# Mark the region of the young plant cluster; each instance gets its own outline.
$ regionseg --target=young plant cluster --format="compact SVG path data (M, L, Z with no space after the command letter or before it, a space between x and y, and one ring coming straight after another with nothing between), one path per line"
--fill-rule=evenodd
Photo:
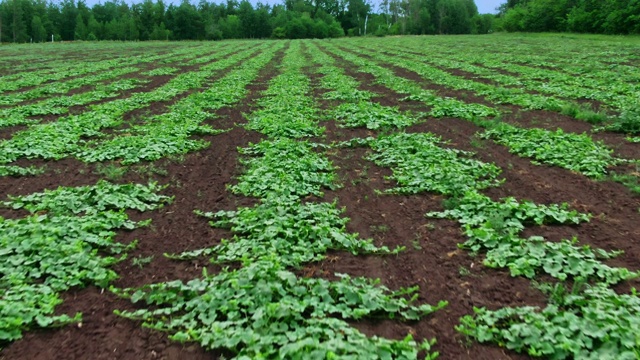
M143 212L156 209L171 201L169 197L157 194L163 188L154 183L147 185L116 185L101 180L96 185L70 188L61 187L55 190L23 196L11 197L1 205L10 209L25 209L30 215L17 219L5 219L0 217L0 324L0 344L21 338L24 331L34 327L46 327L57 326L80 320L81 313L74 316L54 315L55 307L63 301L58 294L73 287L93 285L105 288L117 276L110 266L126 257L126 252L136 243L125 245L113 241L117 230L124 229L130 230L145 225L150 221L135 222L130 220L124 211L129 209Z
M527 129L517 127L504 123L490 124L487 130L481 134L482 138L492 139L496 142L508 147L512 153L533 159L535 162L564 168L594 178L600 178L607 174L607 168L622 162L612 156L613 150L609 149L601 142L594 141L588 134L567 133L559 129L555 131L551 131L539 128Z
M362 101L357 103L346 103L336 107L332 114L335 119L341 122L341 126L347 128L352 128L365 127L371 130L377 130L387 128L402 128L410 126L418 122L418 119L410 114L404 114L395 107L389 107L374 103Z
M411 41L389 41L381 48L392 57L378 53L389 61L396 61L398 65L417 72L431 81L453 88L473 91L498 103L507 103L559 112L577 119L599 124L612 118L602 110L594 111L589 104L581 105L580 100L594 100L610 108L620 111L634 106L639 93L634 83L637 79L637 69L625 66L613 66L591 56L577 56L572 59L547 53L534 55L530 53L502 49L494 51L449 51L440 44L430 43L427 48L417 40ZM462 70L470 75L464 77L451 74L452 70ZM366 51L368 43L359 42L358 50ZM605 62L613 60L608 57Z
M40 84L32 89L7 93L0 95L0 105L13 106L0 111L0 127L17 125L37 122L37 119L27 119L28 116L44 115L51 114L55 115L67 113L69 106L82 105L115 95L105 90L120 91L130 89L129 83L138 84L132 79L118 79L119 77L133 73L140 70L140 66L155 62L162 62L166 61L177 62L185 61L191 58L207 58L206 53L211 51L205 47L198 49L188 47L175 50L163 55L151 54L153 55L131 56L122 59L82 63L82 71L67 74L71 79L59 78ZM104 86L99 86L94 90L68 96L63 96L70 91L86 86L93 86L102 82ZM161 68L142 73L142 75L151 76L164 75L166 71L160 70L165 68ZM56 97L50 97L29 105L19 105L19 103L30 100L34 100L57 94L61 95ZM20 77L12 80L2 77L9 84L15 80L22 81L27 74L22 72ZM58 68L54 65L51 72L46 75L59 75ZM68 66L68 62L63 62L61 66ZM103 83L108 81L114 81L114 83ZM73 67L78 71L78 65Z
M410 51L393 49L394 55L387 55L383 52L374 52L361 46L354 46L349 52L341 50L334 46L327 46L332 52L357 65L363 71L373 74L381 84L399 93L410 93L409 99L424 101L424 90L417 83L407 79L395 77L392 70L379 66L388 64L416 72L428 81L456 89L472 91L498 103L509 103L533 109L544 109L561 112L579 119L599 123L604 122L609 117L605 114L592 112L590 108L563 99L528 93L521 89L522 85L515 80L507 85L511 87L498 87L451 74L438 67L455 67L450 60L440 60L430 57L428 61L420 61L421 57ZM440 105L444 104L446 115L473 121L488 130L481 136L495 140L498 143L509 147L512 152L520 156L532 158L536 162L565 168L594 178L603 179L607 173L607 169L624 161L611 157L613 151L600 142L596 142L587 134L566 133L561 130L553 131L542 129L526 129L502 123L496 124L481 118L498 114L497 110L490 108L492 112L481 113L472 111L468 108L460 113L455 113L454 107L449 106L450 99L446 98L443 103L441 98L434 103L424 102L432 107L429 115L439 117L444 115L437 113ZM615 104L623 109L622 113L607 125L603 129L634 134L640 123L634 105L622 100ZM466 72L473 70L485 74L487 70L475 65L465 65L453 62ZM494 75L500 79L511 78L507 75ZM624 184L634 190L634 186L629 186L627 181L620 181ZM628 93L624 98L629 99ZM376 61L365 60L370 58Z
M393 172L392 178L397 182L398 186L389 190L390 193L413 194L426 191L435 192L446 195L457 195L462 194L472 189L482 189L499 185L501 181L497 179L501 171L498 167L492 164L482 162L472 158L473 154L458 149L444 148L438 145L444 144L440 138L430 133L396 133L367 139L365 143L375 151L366 158L381 166L391 168Z
M306 95L310 92L310 79L298 71L287 71L290 65L285 62L281 65L282 73L271 80L269 88L263 92L263 97L257 101L258 110L251 113L248 118L248 123L245 128L259 132L270 138L301 138L318 136L324 132L324 128L318 126L317 111L313 103L313 99Z
M571 85L561 86L562 82L541 83L537 81L528 81L526 76L516 77L495 73L491 70L475 65L466 64L450 59L443 59L430 56L427 62L415 60L424 58L419 55L404 51L399 51L402 57L389 56L379 53L375 54L376 58L418 73L424 78L434 83L458 90L471 91L492 101L497 104L513 104L529 109L542 109L559 112L577 119L597 123L607 120L608 116L603 113L597 113L585 106L581 106L574 100L565 100L565 98L581 99L586 97L591 99L597 91L586 89L578 92L576 87ZM492 85L483 82L454 75L445 70L458 69L492 81ZM533 91L556 95L556 97L548 95L531 93L527 91ZM391 52L398 53L398 49L394 48ZM362 49L364 53L369 53L366 49Z
M134 67L124 67L107 73L88 77L88 80L93 80L92 85L99 81L112 80L112 82L95 86L93 90L68 96L64 95L57 97L51 97L41 101L25 105L18 105L6 108L0 110L0 128L19 125L37 124L40 120L32 117L51 115L60 115L68 113L71 106L79 106L88 104L99 100L111 98L117 96L124 91L133 89L145 83L145 81L138 79L125 79L115 80L119 76L130 73L138 69ZM15 99L9 99L8 102Z

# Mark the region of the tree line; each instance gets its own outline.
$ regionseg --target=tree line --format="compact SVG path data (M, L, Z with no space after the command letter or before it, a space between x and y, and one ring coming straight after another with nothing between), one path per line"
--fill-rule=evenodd
M344 36L423 34L457 34L486 33L491 30L493 15L480 15L473 0L383 0L377 8L368 0L285 0L280 4L272 5L233 0L218 3L201 0L196 4L183 0L178 4L168 4L161 0L146 0L130 5L122 0L109 0L89 7L84 0L64 0L60 3L44 0L0 0L0 41L21 43L30 42L83 40L87 41L106 40L142 41L147 40L210 40L252 38L328 38Z
M500 7L499 17L496 23L496 29L508 31L543 32L569 32L615 34L640 34L640 0L509 0Z

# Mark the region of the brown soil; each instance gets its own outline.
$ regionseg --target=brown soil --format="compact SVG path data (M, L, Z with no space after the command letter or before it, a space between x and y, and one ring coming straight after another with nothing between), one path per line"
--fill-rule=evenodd
M440 359L526 359L530 358L496 347L469 342L454 329L460 317L472 313L474 305L495 309L506 306L545 305L545 297L532 287L529 280L511 277L507 271L490 269L482 266L482 255L474 257L456 246L466 240L454 221L424 218L425 212L442 210L443 196L428 194L407 196L377 194L394 186L389 169L379 167L366 159L367 149L355 148L329 151L344 188L326 192L323 201L337 200L351 220L346 228L364 238L373 238L376 244L392 247L405 246L407 250L396 256L358 256L332 251L324 262L309 264L299 272L307 276L332 277L335 272L380 278L383 284L393 289L403 286L420 285L419 301L434 304L441 300L450 302L447 307L418 322L364 321L354 323L363 333L398 339L411 332L417 340L436 337ZM167 259L162 255L211 246L231 234L226 230L210 228L206 219L193 215L193 209L209 211L229 210L252 205L256 200L232 195L226 188L239 173L237 148L261 140L261 135L233 125L246 122L243 114L251 112L270 79L277 75L282 51L248 88L250 94L237 106L218 110L209 124L222 128L235 127L230 132L203 138L213 144L207 149L185 156L183 161L160 160L153 165L167 170L167 176L149 175L144 165L132 167L119 182L145 182L151 177L169 186L164 192L175 197L174 202L162 209L142 214L131 212L133 220L153 218L152 226L118 234L117 240L127 244L137 238L140 242L127 259L114 267L121 277L113 286L127 287L168 280L199 277L203 266L214 272L218 270L203 260L179 262ZM594 214L592 222L578 226L546 227L527 229L525 235L544 235L553 241L577 235L581 243L607 249L622 249L626 253L610 264L640 269L639 199L632 197L627 189L616 183L595 181L559 168L532 165L530 161L509 153L506 148L474 137L481 128L460 119L429 119L406 130L410 132L432 132L451 142L447 146L475 152L478 159L496 164L503 169L504 185L484 192L495 199L508 196L544 203L569 202L574 208ZM64 294L65 301L58 309L58 313L84 312L82 326L68 326L58 329L28 331L22 340L16 341L0 351L0 359L218 359L220 354L203 351L198 345L173 343L165 334L141 328L140 324L114 315L113 309L134 310L136 306L107 292L92 286L84 289L75 289ZM57 162L31 161L18 164L46 164L48 169L45 175L28 178L0 178L0 194L28 194L50 188L93 184L100 178L94 165L89 166L72 159ZM350 63L338 59L337 65L361 82L360 88L378 94L374 101L416 112L425 112L429 109L417 102L400 102L401 95L374 83L371 76L357 71ZM341 129L333 119L322 123L326 128L325 137L316 140L328 143L377 134L363 129ZM318 88L320 77L308 69L319 108L326 111L337 104L319 99L326 90ZM141 267L132 264L131 259L153 256L151 263ZM18 217L24 213L0 209L0 217ZM561 119L552 122L580 130L578 125ZM535 116L548 115L523 112L522 125ZM632 149L620 147L620 154L632 155ZM415 73L399 72L403 76L417 80ZM450 92L447 96L462 97L460 92Z

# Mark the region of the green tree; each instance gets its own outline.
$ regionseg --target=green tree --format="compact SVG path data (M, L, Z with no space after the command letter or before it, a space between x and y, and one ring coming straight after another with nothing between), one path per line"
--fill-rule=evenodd
M240 19L237 15L230 15L223 19L220 23L220 29L225 39L235 39L242 38L242 31Z
M168 40L171 35L171 31L167 29L163 21L162 23L161 21L160 25L156 25L150 35L151 40Z
M347 10L342 19L342 24L343 28L348 29L354 29L353 31L355 35L365 35L365 23L371 10L371 5L364 0L347 0Z
M272 33L272 37L276 39L285 39L287 35L286 30L284 27L275 27Z
M166 12L166 7L163 1L161 0L157 0L153 7L153 23L158 26L166 20L165 18Z
M123 25L125 33L125 40L131 41L135 41L139 40L139 34L138 25L135 18L132 16L127 15L129 16L124 17L123 20Z
M491 14L478 14L472 18L473 25L472 34L487 34L493 31L493 24L495 16Z
M59 32L63 40L67 41L74 40L75 34L76 23L77 15L77 9L74 0L63 0L61 5L61 14L59 28Z
M87 27L85 24L81 14L79 12L76 18L76 25L74 33L74 40L86 40L88 33Z
M103 39L104 37L104 32L102 24L100 24L92 13L88 21L87 27L87 31L88 33L87 38L96 39Z
M153 14L154 6L152 0L145 0L140 4L134 5L135 11L139 20L139 26L140 40L146 40L150 39L150 35L153 30L155 24L154 19L154 12Z
M255 25L255 31L254 36L257 38L268 38L272 32L272 28L270 24L269 6L258 3L258 4L255 10L255 19L254 17Z
M200 39L204 37L204 26L200 15L195 6L191 4L188 0L182 0L179 7L175 7L171 6L172 24L173 25L168 27L172 30L173 35L176 40L189 40Z
M23 9L21 0L11 0L11 26L12 40L14 43L19 42L26 42L28 39L27 30L23 15Z
M468 2L464 0L440 0L437 5L438 21L438 32L441 34L470 34L472 29L471 15L469 12Z
M303 23L300 18L294 18L288 22L285 28L287 38L292 39L300 39L308 37L307 29Z
M239 5L237 11L237 15L240 21L241 27L241 33L243 38L251 38L255 37L255 31L254 27L255 23L255 15L253 7L248 0L242 0Z
M34 42L45 42L47 39L47 33L45 28L40 17L36 15L37 16L34 16L32 20L31 27L32 31L31 36Z

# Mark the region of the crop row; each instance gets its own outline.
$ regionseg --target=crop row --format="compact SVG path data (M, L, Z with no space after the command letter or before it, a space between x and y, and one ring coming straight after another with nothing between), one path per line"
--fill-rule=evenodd
M71 106L82 106L100 100L116 97L121 92L133 89L148 82L147 80L137 79L123 79L111 82L107 84L97 86L91 91L76 94L69 96L64 95L51 98L31 104L18 106L13 106L9 108L0 109L0 128L12 126L34 124L41 121L32 117L36 116L57 115L68 113ZM93 78L97 81L111 79L137 71L138 69L134 67L125 67L111 72L105 76L90 76L86 78Z
M526 226L549 224L576 224L589 220L588 216L569 209L566 204L545 206L509 198L494 201L477 191L490 186L497 186L499 170L495 166L468 158L471 154L439 147L440 139L430 134L414 134L400 133L373 138L349 141L349 145L367 145L375 151L367 159L393 170L392 178L399 184L389 192L410 193L428 191L452 196L445 211L428 213L427 217L442 217L460 221L468 240L459 246L475 252L485 252L485 266L496 268L508 268L513 276L524 276L532 279L544 274L556 279L552 285L545 285L550 295L548 308L542 309L528 307L491 311L484 308L476 310L476 316L464 317L458 330L482 342L494 342L518 351L525 351L532 355L556 358L581 357L591 353L594 359L611 353L616 358L630 358L637 348L632 329L640 319L629 315L638 310L639 300L635 293L618 295L608 287L621 281L639 277L639 273L607 265L601 261L620 255L618 251L611 252L578 245L576 239L551 242L540 236L534 236L524 239L518 235ZM597 308L608 310L597 318L582 317L581 314L594 314ZM572 307L561 308L562 302L571 302ZM447 174L442 173L443 164L447 170ZM573 290L569 289L570 284L575 284ZM592 331L581 332L586 327Z
M556 95L562 98L581 99L594 99L609 105L615 109L627 108L634 105L633 99L638 98L639 90L633 83L632 77L626 76L615 76L620 74L612 71L604 72L598 76L577 76L557 71L520 65L512 63L506 63L497 56L490 53L472 56L458 53L459 54L450 54L446 57L437 56L421 57L423 61L442 68L463 70L483 78L491 80L504 87L520 87L532 91ZM385 49L408 59L413 59L422 53L413 48L394 46ZM506 71L515 75L503 74L495 71L496 69ZM617 81L612 82L612 77Z
M132 222L124 211L128 209L143 211L156 209L171 201L169 197L157 194L162 188L154 183L147 185L115 185L101 180L94 186L63 188L22 196L10 197L0 205L12 209L25 209L30 215L16 219L0 219L0 290L3 294L0 301L0 344L21 338L23 332L35 327L54 327L81 320L81 315L55 315L55 307L63 302L59 294L73 287L84 286L91 284L104 288L118 276L108 267L126 258L126 252L136 244L124 245L114 241L115 231L148 225L149 221Z
M206 48L196 49L187 48L180 51L175 51L168 54L149 56L137 59L124 59L119 62L117 68L108 68L67 79L60 79L46 83L28 90L16 92L7 93L0 95L0 105L15 105L21 102L40 98L54 94L64 94L74 89L89 85L94 85L98 82L113 79L139 70L141 66L152 63L163 63L167 61L179 63L190 59L209 58L209 56L203 56L212 51ZM145 75L164 75L161 73L148 73ZM1 117L5 117L4 113Z
M611 156L612 150L608 149L602 142L596 142L589 136L585 134L564 133L560 130L555 132L542 129L525 129L493 121L482 120L481 118L497 114L497 110L478 104L467 104L459 100L446 98L438 98L433 93L423 89L416 82L396 76L391 70L385 68L370 60L333 47L325 46L332 52L355 65L359 70L373 75L377 82L394 91L401 94L411 94L406 99L420 99L431 108L428 115L435 117L450 116L473 121L477 124L488 129L482 136L494 139L498 142L509 147L511 151L521 156L529 157L542 164L558 166L596 178L602 178L607 172L607 168L614 166L622 161ZM413 62L404 64L408 69L413 70L423 65ZM376 108L366 105L360 107L371 109ZM350 118L354 119L353 114L349 114Z
M126 165L146 161L152 161L172 155L177 155L199 150L209 146L208 142L198 139L191 139L195 135L214 135L226 131L213 128L203 122L214 117L212 112L223 107L232 106L245 97L247 93L245 87L257 77L259 70L269 62L282 45L278 46L273 46L245 61L239 66L211 84L203 91L194 93L178 101L169 107L167 112L148 118L142 123L114 132L112 136L107 136L86 142L84 150L75 155L84 162L100 162L112 160L119 160L121 164ZM222 61L219 66L229 66Z
M612 82L635 82L640 78L636 68L630 64L634 57L635 45L627 46L603 42L585 41L563 41L556 39L537 39L531 42L509 41L494 41L487 39L461 39L455 45L446 39L442 42L430 40L425 44L425 39L414 38L410 39L389 39L386 43L390 45L403 47L419 53L426 54L440 58L445 57L471 63L482 64L488 67L504 70L509 73L527 73L531 71L546 70L562 75L566 74L576 77L581 77L575 81L584 81L584 85L591 86L590 78L599 82L608 79ZM555 76L541 71L540 76L550 75ZM610 84L616 88L619 84Z
M178 255L184 257L207 255L216 263L242 263L236 271L226 268L217 275L203 274L203 278L186 282L162 283L119 292L136 302L144 300L155 308L119 313L124 316L145 321L145 326L169 332L174 340L198 342L207 349L227 349L237 358L415 358L420 349L428 350L431 343L416 344L410 336L400 341L366 336L350 326L345 320L375 316L387 316L415 321L446 304L413 306L415 288L391 291L372 280L341 275L337 281L299 277L288 268L298 268L307 262L321 260L329 249L349 251L353 253L391 253L389 249L375 247L370 240L360 240L357 235L346 233L346 223L335 203L311 202L304 201L311 195L322 197L322 189L335 187L335 169L322 153L322 145L295 139L322 132L317 123L317 110L309 96L309 80L301 71L306 64L299 42L293 42L287 51L280 67L281 73L269 82L269 87L258 102L260 109L248 115L247 129L257 129L268 138L241 150L246 171L229 190L237 194L259 198L259 204L250 208L201 214L211 219L213 226L230 228L234 235L214 247ZM295 122L294 131L283 131L289 121ZM292 104L277 117L271 115L283 109L283 104Z
M484 97L498 104L511 104L520 106L526 109L542 109L554 111L560 111L565 108L571 108L574 103L562 99L549 96L529 93L525 91L526 87L523 83L516 87L495 86L457 76L428 64L433 63L442 66L442 62L437 62L436 60L420 61L424 56L405 54L401 57L388 55L379 52L375 53L367 49L359 48L354 50L357 54L370 56L378 61L388 63L417 73L423 78L430 82L457 90L467 90ZM578 116L591 118L604 116L582 109ZM508 85L517 85L513 83Z
M612 82L613 74L605 74L602 78L582 80L582 76L560 74L556 71L513 65L509 69L520 69L520 73L516 76L495 72L487 68L492 61L482 62L482 66L454 60L457 56L451 56L445 59L435 56L428 57L394 47L384 49L394 55L385 55L381 52L372 53L368 48L354 47L356 52L416 72L429 81L452 89L470 91L498 104L504 103L517 105L527 109L543 109L558 112L577 119L604 126L598 129L631 134L640 133L640 126L637 121L640 111L636 99L640 94L640 88L636 85L638 78L631 75L624 75L617 81ZM459 69L486 79L483 81L456 76L446 71L448 69ZM591 104L580 104L584 99L597 101L604 105L598 112L593 110ZM503 60L497 59L493 63L499 63ZM492 84L484 83L491 79Z
M413 194L427 191L449 196L446 211L427 213L428 217L456 219L462 226L468 240L459 246L475 252L485 252L485 266L496 268L508 268L513 276L522 276L533 279L542 274L556 279L554 283L541 286L549 295L549 306L543 310L534 307L506 308L497 310L477 309L475 316L464 317L458 330L482 342L495 342L519 351L525 351L532 355L556 358L578 357L601 358L607 354L613 358L634 358L637 354L637 340L632 329L637 326L639 318L632 314L639 309L640 300L635 293L618 295L609 287L622 281L638 277L640 273L607 265L602 261L620 255L619 251L609 252L584 246L578 246L577 239L550 242L540 236L532 236L526 239L519 236L526 226L549 224L578 224L589 220L589 216L569 209L567 204L539 205L529 201L520 201L511 197L495 201L480 193L482 189L500 185L500 169L494 165L473 159L473 154L439 146L444 144L437 136L427 133L393 133L372 138L350 140L342 146L368 146L374 151L367 158L378 165L391 168L397 185L387 192ZM352 114L344 117L343 126L351 127L355 125L353 118L362 119L359 126L371 129L400 127L412 121L395 122L390 116L396 109L378 105L375 112L360 99L356 99L351 108ZM326 74L322 81L330 87L330 83L353 83L354 79L341 74L322 53L317 53L325 64L319 71ZM411 117L411 113L397 114L403 117ZM598 315L598 309L605 312Z
M261 48L254 48L241 51L221 60L202 66L199 70L177 75L164 85L151 91L142 93L134 93L130 97L92 106L90 110L77 115L61 118L56 122L34 125L25 130L17 132L11 139L0 142L1 149L0 162L8 171L21 171L7 164L22 158L40 158L50 160L58 160L66 157L73 156L90 159L91 148L86 145L93 142L85 140L93 138L98 140L105 137L103 129L113 129L123 124L123 115L131 111L145 107L154 102L167 101L188 91L201 87L207 83L207 79L232 65L241 61L256 53ZM232 53L236 49L229 49L227 54ZM219 52L216 57L224 56Z
M112 59L93 62L83 62L79 64L76 62L65 62L59 67L37 71L27 71L1 77L0 88L0 93L17 90L24 87L35 86L50 82L59 81L69 77L76 77L83 76L97 72L116 68L124 66L129 66L141 63L151 62L168 58L171 55L155 55L146 55L134 56L123 59Z
M323 44L328 51L355 65L359 71L373 75L377 83L401 94L407 94L406 100L414 100L419 101L430 107L429 115L436 118L447 117L457 117L470 120L479 117L493 116L498 114L496 110L480 104L469 104L456 99L440 97L433 91L424 89L413 81L397 76L389 69L380 65L375 62L340 49L333 44Z

